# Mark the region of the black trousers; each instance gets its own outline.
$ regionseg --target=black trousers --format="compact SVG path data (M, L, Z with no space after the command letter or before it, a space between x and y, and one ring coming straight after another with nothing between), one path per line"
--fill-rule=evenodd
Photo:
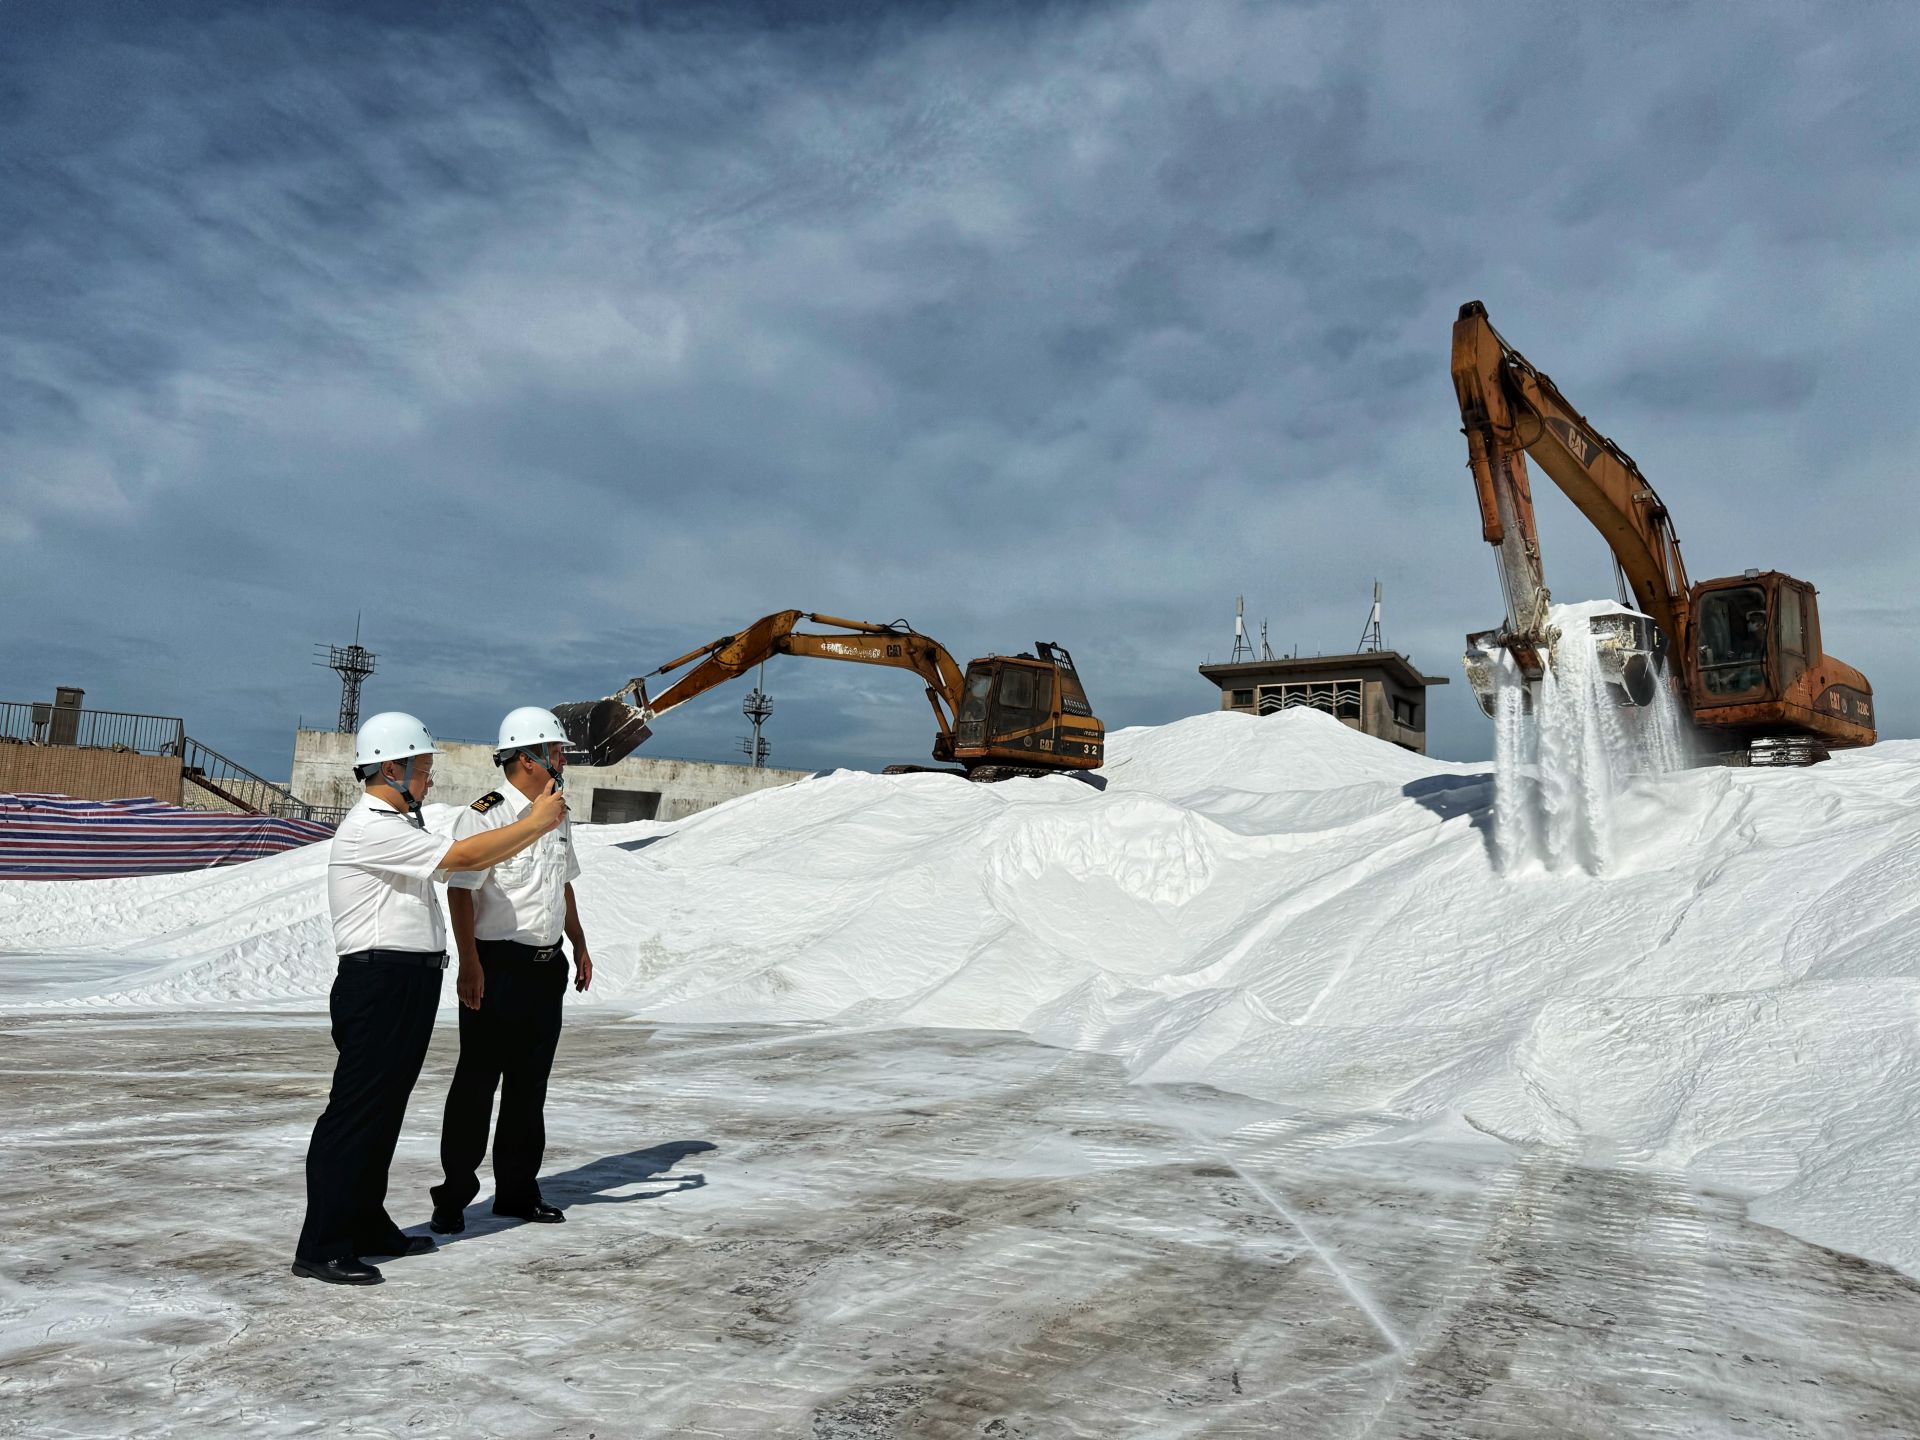
M460 1008L460 1054L445 1106L441 1150L445 1181L431 1190L435 1210L462 1211L479 1193L478 1168L485 1154L496 1086L500 1089L500 1107L493 1147L496 1210L523 1211L542 1201L537 1179L545 1144L544 1101L562 1024L562 1002L570 970L565 955L535 962L535 948L511 942L478 941L477 946L484 977L484 992L479 1010Z
M318 1261L365 1254L396 1254L406 1242L384 1207L389 1170L409 1098L430 1043L442 974L437 966L342 960L330 996L332 1036L338 1055L328 1102L314 1129L306 1159L307 1211L295 1254L301 1259Z

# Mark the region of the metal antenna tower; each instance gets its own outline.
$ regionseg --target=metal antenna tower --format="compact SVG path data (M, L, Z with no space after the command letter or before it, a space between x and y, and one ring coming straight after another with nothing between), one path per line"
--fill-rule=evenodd
M1270 662L1276 658L1269 642L1268 635L1268 621L1263 619L1260 626L1262 659Z
M1244 618L1244 595L1237 599L1236 610L1234 647L1229 663L1239 663L1254 660L1253 650L1246 633Z
M365 678L375 672L377 656L359 643L360 621L357 615L354 643L345 647L334 645L316 647L316 654L323 657L315 662L333 670L341 676L342 694L337 726L338 732L351 733L357 730L359 722L361 685Z
M1383 648L1381 624L1382 606L1382 587L1376 579L1373 586L1373 603L1357 649L1358 653L1380 652Z
M760 665L756 685L743 702L743 713L752 725L753 733L751 737L742 737L738 747L750 757L750 763L755 768L765 767L772 746L761 735L762 726L770 716L774 707L771 697L764 693L764 660Z

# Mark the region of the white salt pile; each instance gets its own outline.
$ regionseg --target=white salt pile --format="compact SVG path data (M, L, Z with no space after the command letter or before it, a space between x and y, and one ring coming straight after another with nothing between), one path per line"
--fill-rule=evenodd
M1407 1125L1469 1123L1518 1145L1551 1146L1598 1163L1659 1166L1750 1195L1756 1218L1920 1274L1920 742L1893 742L1810 769L1612 775L1606 868L1501 874L1494 855L1492 768L1426 761L1304 710L1263 718L1223 713L1112 735L1105 792L1063 777L979 787L945 777L841 774L756 794L678 823L581 828L581 901L596 957L595 1001L659 1018L1002 1028L1122 1056L1141 1079L1202 1081L1261 1097L1406 1117ZM14 1004L186 1006L322 1005L332 969L317 848L204 874L78 884L0 883L0 947L120 974Z

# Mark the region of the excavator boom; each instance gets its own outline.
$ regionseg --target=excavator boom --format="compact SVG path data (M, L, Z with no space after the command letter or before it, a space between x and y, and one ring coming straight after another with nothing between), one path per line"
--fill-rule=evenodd
M1529 454L1605 538L1622 569L1639 610L1651 617L1676 648L1687 645L1689 580L1667 508L1630 456L1579 413L1550 380L1501 337L1489 321L1483 303L1465 304L1454 327L1452 367L1486 539L1501 548L1501 570L1509 597L1509 628L1516 634L1538 636L1544 630L1546 597L1526 463Z

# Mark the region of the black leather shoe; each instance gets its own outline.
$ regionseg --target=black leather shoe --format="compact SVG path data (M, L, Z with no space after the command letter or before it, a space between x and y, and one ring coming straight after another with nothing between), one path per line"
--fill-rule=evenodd
M429 1227L435 1234L448 1235L461 1233L465 1230L464 1215L462 1211L446 1211L435 1209L429 1222Z
M379 1269L352 1256L326 1260L295 1259L290 1270L294 1275L333 1284L356 1285L370 1285L382 1283L384 1278Z
M492 1213L498 1216L517 1219L533 1223L554 1224L563 1223L565 1219L564 1213L557 1208L544 1202L536 1202L532 1207L522 1210L512 1210L495 1207Z

